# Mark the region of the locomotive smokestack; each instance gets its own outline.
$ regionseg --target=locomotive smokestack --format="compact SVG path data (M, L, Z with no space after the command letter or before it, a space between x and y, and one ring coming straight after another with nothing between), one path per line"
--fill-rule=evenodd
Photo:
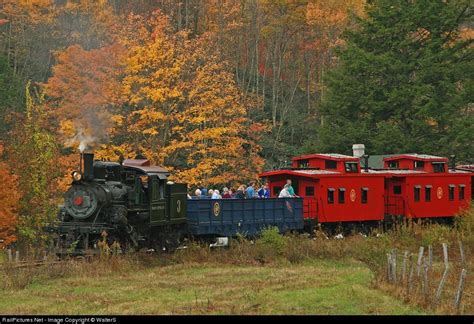
M93 180L94 178L93 172L93 168L94 154L92 153L82 153L83 165L84 165L83 170L84 180L89 181Z

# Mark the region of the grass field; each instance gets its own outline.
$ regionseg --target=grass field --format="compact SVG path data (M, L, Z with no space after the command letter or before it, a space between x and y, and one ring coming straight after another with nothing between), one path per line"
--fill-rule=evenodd
M122 256L103 256L87 262L70 261L45 267L35 267L16 269L9 262L0 274L0 314L423 314L474 314L474 282L471 277L474 266L474 208L456 221L454 226L412 223L397 226L390 231L363 236L356 233L339 240L329 238L318 230L311 239L306 235L280 235L277 228L264 230L256 241L240 237L232 240L229 248L212 250L205 244L188 242L187 248L171 254L134 254ZM420 246L433 248L433 266L426 277L415 275L411 285L408 276L394 284L387 281L387 253L394 249L398 251L398 275L401 275L401 256L406 250L416 259ZM449 255L449 271L439 302L434 298L443 272L442 243L447 243ZM458 310L453 303L462 269L468 269L462 301ZM461 240L464 246L465 264L461 262L459 246ZM411 263L412 272L417 272L415 263Z
M0 314L420 314L420 310L408 305L381 291L371 287L373 273L363 264L356 261L330 261L314 260L296 264L263 266L251 265L236 265L215 263L155 266L138 271L122 272L107 272L103 277L98 270L92 277L86 272L57 279L35 280L24 289L4 292L0 296Z

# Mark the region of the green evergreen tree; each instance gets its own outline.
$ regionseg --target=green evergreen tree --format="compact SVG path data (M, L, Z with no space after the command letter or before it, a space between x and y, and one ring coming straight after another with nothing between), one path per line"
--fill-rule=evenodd
M350 153L352 143L365 143L369 154L407 153L414 152L447 155L455 153L459 159L470 159L474 153L474 109L473 105L474 89L473 79L474 69L472 39L462 41L459 29L472 23L473 8L468 0L447 1L437 0L377 0L368 3L366 18L357 18L358 27L345 33L345 47L339 53L340 64L328 77L328 93L323 105L321 125L316 129L316 138L306 145L305 150L332 151Z

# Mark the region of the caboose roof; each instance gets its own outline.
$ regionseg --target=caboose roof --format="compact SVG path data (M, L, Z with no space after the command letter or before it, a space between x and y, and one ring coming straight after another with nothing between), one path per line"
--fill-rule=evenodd
M359 158L347 155L340 154L334 153L323 153L319 154L313 154L298 156L293 158L293 161L301 160L304 159L317 158L335 160L344 160L344 161L348 160L355 161L359 161Z
M384 158L384 161L396 160L403 159L417 160L430 161L436 161L445 162L449 160L445 157L441 157L432 155L425 154L409 153L407 154L402 154L388 157Z
M455 168L458 170L462 170L467 171L474 172L474 164L469 164L465 165L460 165Z
M341 174L340 172L323 170L304 170L299 169L295 170L282 170L270 171L259 174L259 177L263 177L279 175L291 175L307 177L313 177L319 175L330 175Z

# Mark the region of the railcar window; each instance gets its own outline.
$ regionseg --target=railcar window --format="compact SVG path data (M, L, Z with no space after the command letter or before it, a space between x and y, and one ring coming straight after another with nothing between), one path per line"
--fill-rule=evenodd
M465 185L461 184L460 186L459 184L459 200L464 200L465 198Z
M445 171L445 163L439 163L433 162L432 164L433 168L433 172L438 173L446 172Z
M425 200L426 202L430 202L431 200L431 188L433 187L429 186L426 186L425 189Z
M397 185L393 187L393 193L396 194L400 194L402 193L402 189L400 185Z
M333 204L334 202L334 192L335 190L333 188L329 188L327 192L328 196L328 204Z
M423 169L424 167L424 161L414 161L414 169Z
M314 187L310 186L312 187L306 187L305 190L305 196L314 196L315 194L315 192Z
M299 160L298 163L298 168L308 168L309 166L309 160Z
M358 163L354 162L348 162L344 164L346 165L345 166L346 172L350 172L353 173L358 172Z
M391 169L398 169L399 167L399 162L397 161L389 161L388 163L388 167Z
M368 202L368 188L362 188L361 191L361 203L363 204L367 204Z
M453 185L449 185L449 191L448 189L449 195L449 200L454 200L455 192L455 186Z
M338 199L338 203L342 203L341 204L345 202L345 188L339 188Z
M420 191L421 187L419 186L415 186L414 189L414 200L415 202L419 202L420 200Z
M273 192L274 196L278 197L278 195L279 195L282 188L283 187L279 187L275 186L273 189Z
M337 165L337 161L331 160L325 160L325 168L328 169L336 169Z

